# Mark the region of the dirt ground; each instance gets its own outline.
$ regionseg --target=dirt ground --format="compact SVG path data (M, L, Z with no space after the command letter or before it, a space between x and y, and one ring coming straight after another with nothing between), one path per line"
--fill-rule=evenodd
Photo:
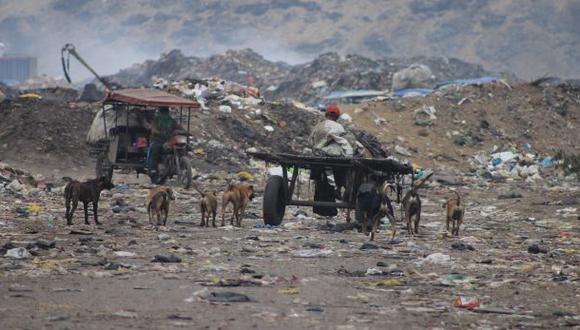
M288 208L282 227L265 228L261 217L265 167L244 155L247 148L299 152L317 114L268 103L265 116L255 117L250 110L234 109L230 114L212 111L196 113L193 120L197 152L192 155L203 189L223 191L227 178L244 169L254 174L257 193L240 228L231 227L201 228L197 193L176 188L177 198L171 210L169 225L158 229L149 225L144 201L149 185L146 179L115 173L115 188L102 194L99 213L103 226L83 225L83 211L77 210L72 228L65 225L62 176L90 179L94 172L83 140L94 109L89 105L43 100L0 108L0 159L20 168L45 175L35 188L25 184L23 190L6 188L10 180L0 180L0 329L127 329L167 329L190 328L227 329L425 329L580 328L580 182L555 168L542 168L541 179L528 180L512 175L499 180L483 177L471 161L478 152L489 154L494 146L521 151L526 142L538 156L551 156L559 149L578 155L580 100L577 92L525 85L508 87L500 84L481 87L466 87L431 96L342 106L353 118L353 124L374 133L393 151L396 145L409 149L411 157L394 154L436 173L421 193L423 205L420 235L409 237L399 220L396 240L389 241L392 228L384 223L371 246L367 238L346 223L344 212L334 218L318 217L309 208ZM459 237L449 237L445 231L443 203L453 189L457 189L466 200L466 220ZM417 125L413 112L424 106L435 106L437 118L426 126ZM453 306L457 298L478 301L480 308L463 308ZM152 262L157 255L175 255L182 261L173 263ZM454 141L465 136L475 143L459 146ZM302 194L314 187L303 181ZM275 132L266 132L264 125L271 125ZM376 126L377 116L386 121ZM12 257L16 249L25 254ZM238 302L216 300L237 298ZM395 216L402 218L397 205Z
M201 228L196 193L179 189L168 226L156 230L149 225L143 205L147 181L116 175L117 188L103 194L99 213L103 226L82 226L82 211L77 211L72 228L65 226L62 195L59 191L30 193L26 196L4 196L0 201L1 242L5 248L25 247L34 255L21 259L0 258L0 322L5 329L69 328L98 329L168 329L191 328L226 329L385 329L540 328L573 328L579 326L580 232L578 206L580 191L577 183L546 183L535 185L513 182L490 184L473 177L457 189L468 196L466 221L459 238L445 236L442 201L450 192L448 187L433 183L422 192L424 206L420 234L411 238L401 226L394 241L389 241L391 227L383 225L375 242L366 247L367 239L355 230L335 231L345 224L344 213L333 219L319 218L303 207L306 216L295 216L296 208L287 209L283 226L263 229L261 215L262 192L260 188L241 227ZM247 302L208 303L204 289L212 293L234 292L249 297ZM482 306L472 310L452 306L457 296L476 297ZM173 254L182 259L180 263L156 263L151 261L159 254ZM42 208L38 214L14 211L33 202ZM519 192L523 198L498 199L498 195L514 191ZM203 182L204 189L222 189L224 184ZM535 243L542 251L533 254L528 251ZM111 205L123 205L118 213L113 213ZM298 257L302 253L311 253L314 257ZM256 187L264 187L262 182L255 182Z

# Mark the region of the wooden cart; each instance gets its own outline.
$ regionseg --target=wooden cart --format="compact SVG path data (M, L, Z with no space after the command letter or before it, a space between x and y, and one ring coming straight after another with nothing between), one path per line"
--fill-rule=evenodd
M386 181L393 183L400 183L403 175L411 175L411 189L414 183L413 169L410 164L402 163L393 159L359 158L337 158L309 156L278 153L271 153L255 152L248 155L263 161L280 165L282 169L282 175L273 175L268 178L264 191L263 206L263 215L265 224L274 225L281 225L287 205L337 208L346 209L356 209L356 198L359 186L367 181L371 176L378 186ZM310 170L311 173L325 173L331 170L335 173L340 173L344 182L344 192L340 198L342 201L308 200L294 199L299 173L303 169ZM292 175L288 176L291 169Z

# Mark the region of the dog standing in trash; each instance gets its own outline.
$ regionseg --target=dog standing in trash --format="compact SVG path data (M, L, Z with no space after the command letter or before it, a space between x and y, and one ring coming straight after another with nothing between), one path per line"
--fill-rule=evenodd
M410 190L406 193L402 200L402 207L404 215L405 220L407 224L408 233L411 235L419 234L419 227L421 211L421 200L417 192L434 173L429 173L421 182L417 184Z
M169 210L170 204L172 200L176 200L172 188L163 186L153 188L149 191L147 199L147 209L149 218L149 222L153 225L153 217L156 216L157 220L156 226L161 226L161 216L163 213L163 221L162 223L164 227L167 221Z
M217 199L217 192L205 192L200 189L198 185L194 181L193 186L194 188L201 196L200 204L201 220L200 226L205 226L209 227L209 221L210 215L212 218L212 226L216 228L216 219L218 202Z
M396 233L395 219L392 204L388 196L389 189L391 189L389 184L386 181L378 190L375 183L365 183L360 185L357 195L357 208L362 214L362 230L364 235L366 236L368 231L368 220L371 219L371 227L370 240L373 241L376 232L381 219L386 216L389 220L390 224L393 229L391 240L393 239Z
M95 224L99 225L98 216L98 204L102 190L109 190L115 187L109 178L103 176L96 179L89 180L81 183L79 181L68 178L63 178L68 181L64 191L65 203L66 210L65 213L65 217L67 221L67 225L72 225L72 221L73 215L78 205L78 201L83 202L85 218L85 224L89 225L88 216L88 204L92 202L93 208L93 212Z
M464 202L462 202L460 194L456 191L454 191L456 197L450 197L444 205L447 208L446 226L447 231L449 232L450 225L451 223L451 234L455 236L459 236L459 230L464 218L465 208Z
M241 221L247 206L254 196L254 191L252 185L241 184L235 185L230 183L225 191L224 190L222 201L222 226L226 225L225 224L225 213L227 206L231 203L233 206L233 213L230 221L231 225L234 225L234 216L236 219L236 226L241 227Z

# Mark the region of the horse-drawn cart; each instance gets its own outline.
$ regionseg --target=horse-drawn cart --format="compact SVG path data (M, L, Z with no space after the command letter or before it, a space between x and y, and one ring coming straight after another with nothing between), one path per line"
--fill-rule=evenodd
M270 163L278 164L281 168L281 175L271 175L268 179L264 190L263 207L264 223L272 225L280 225L283 219L285 211L287 205L306 206L313 207L315 213L330 215L336 214L336 208L349 209L356 209L356 200L358 189L362 183L371 181L381 186L385 181L399 186L404 175L411 175L411 188L414 183L413 169L411 165L392 159L362 158L345 158L323 157L277 153L277 154L256 152L248 154L257 159ZM300 184L299 176L300 170L310 170L310 179L315 181L315 189L314 200L302 200L295 196L297 184ZM327 182L332 172L336 187L341 187L345 190L337 193L332 185ZM331 187L330 191L324 188Z

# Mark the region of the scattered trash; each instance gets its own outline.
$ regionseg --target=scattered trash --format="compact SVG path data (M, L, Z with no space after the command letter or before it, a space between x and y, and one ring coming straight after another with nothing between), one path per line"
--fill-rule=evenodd
M412 155L410 151L409 151L405 148L398 145L395 146L395 151L399 154L404 156L411 157Z
M193 295L201 299L209 302L220 303L232 303L247 302L251 302L252 300L251 298L245 295L233 292L211 292L207 289L203 289L196 292Z
M288 288L284 288L279 290L280 293L287 295L296 295L300 293L300 290L298 288L294 287L290 287Z
M450 256L440 253L434 253L429 255L421 261L422 263L441 264L448 264L451 260Z
M293 257L305 258L326 257L327 257L333 254L333 251L329 249L300 249L302 250L297 250L292 252Z
M463 308L472 308L479 307L480 305L480 300L475 297L461 296L459 296L454 300L453 305L454 307Z
M5 256L10 258L17 259L23 259L30 258L31 254L24 248L22 247L18 247L20 248L14 248L6 251Z
M174 255L168 255L162 254L160 255L156 255L152 261L152 262L165 263L179 263L182 261L181 258L178 257Z
M471 251L475 251L475 248L472 246L468 244L466 244L462 242L457 242L452 244L452 249L462 251L468 250Z
M528 253L533 254L537 254L541 253L546 254L548 251L545 249L540 247L536 244L535 244L528 246Z

